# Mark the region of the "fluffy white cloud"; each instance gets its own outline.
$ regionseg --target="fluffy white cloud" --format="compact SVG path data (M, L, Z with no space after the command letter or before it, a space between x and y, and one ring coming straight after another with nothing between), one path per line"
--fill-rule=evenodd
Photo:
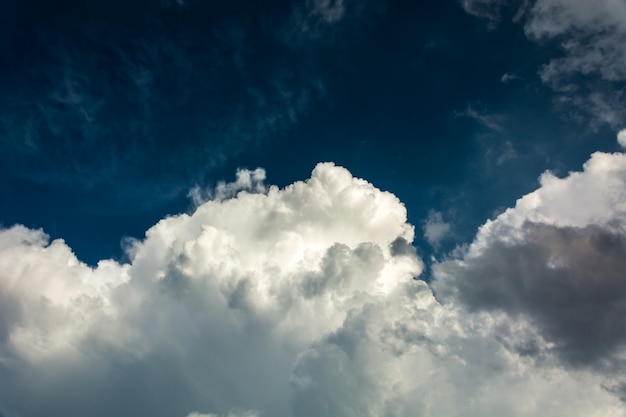
M121 416L361 416L534 416L538 415L617 416L625 411L619 400L620 385L608 385L604 375L536 359L520 349L511 349L519 334L534 336L541 343L542 329L498 311L483 310L469 315L458 303L439 304L426 282L412 279L424 268L411 244L415 230L406 222L406 210L397 198L331 164L319 164L306 182L297 182L283 189L271 186L263 193L240 192L232 198L206 201L192 213L165 218L146 232L146 239L134 243L129 265L104 260L94 269L80 263L62 240L50 242L43 232L16 226L0 232L0 412L7 417L60 415ZM623 155L605 156L621 160Z

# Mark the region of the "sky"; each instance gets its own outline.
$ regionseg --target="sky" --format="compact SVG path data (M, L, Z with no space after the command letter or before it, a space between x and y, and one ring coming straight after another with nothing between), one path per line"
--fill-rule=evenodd
M318 0L210 2L201 0L57 1L0 1L0 417L125 416L185 417L626 416L626 120L626 0L444 0L433 2L394 0Z

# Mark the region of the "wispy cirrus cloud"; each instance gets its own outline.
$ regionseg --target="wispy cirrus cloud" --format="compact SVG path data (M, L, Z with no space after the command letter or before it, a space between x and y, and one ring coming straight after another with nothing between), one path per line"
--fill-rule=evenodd
M154 190L178 188L180 181L202 181L207 172L233 156L283 134L302 120L327 94L321 77L305 65L284 66L282 60L289 60L289 52L269 34L267 41L275 44L276 57L261 64L257 57L268 50L248 41L254 31L252 19L239 19L236 25L230 23L238 11L193 2L176 5L184 30L172 31L168 24L169 11L157 3L147 7L138 23L124 33L107 30L115 25L109 6L89 3L83 15L71 8L57 19L41 22L35 12L24 10L20 15L27 33L22 42L32 55L25 59L13 45L7 55L15 55L15 65L6 65L4 92L0 101L0 158L10 174L40 184L65 184L92 189L131 178L134 194L140 199L127 207L139 207L147 194L165 195ZM278 13L259 17L279 26L286 17ZM138 12L134 6L121 9L122 18L132 19ZM197 13L209 15L208 21L200 23L192 17ZM330 6L320 4L324 16L331 14ZM11 71L17 64L20 71Z
M480 111L474 107L476 106L468 105L466 109L462 111L458 111L454 113L454 116L458 118L461 117L465 117L473 120L490 130L497 132L501 132L503 129L502 123L503 119L502 115L495 114L490 112Z

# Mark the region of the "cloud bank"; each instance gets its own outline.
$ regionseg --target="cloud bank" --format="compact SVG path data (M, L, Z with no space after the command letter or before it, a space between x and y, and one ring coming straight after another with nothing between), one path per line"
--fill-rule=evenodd
M417 279L424 266L410 243L415 235L404 206L396 197L330 163L317 165L308 180L280 189L274 186L252 193L244 189L231 197L204 201L193 213L167 217L148 230L144 240L132 244L127 265L104 259L93 269L81 263L62 240L50 241L43 231L16 226L0 231L0 412L8 417L64 415L115 416L447 416L534 416L538 415L623 416L620 379L607 367L593 367L599 363L621 364L624 329L618 320L624 292L614 291L622 279L612 268L622 266L618 256L624 250L623 225L625 154L594 154L583 171L561 180L545 174L541 188L483 227L465 257L439 264L435 272L436 299L428 284ZM581 213L570 202L589 198L590 204ZM602 341L577 344L589 330ZM546 273L548 281L525 276L524 271ZM612 311L605 311L599 302L608 302ZM494 262L490 254L508 257ZM595 270L592 283L585 279Z

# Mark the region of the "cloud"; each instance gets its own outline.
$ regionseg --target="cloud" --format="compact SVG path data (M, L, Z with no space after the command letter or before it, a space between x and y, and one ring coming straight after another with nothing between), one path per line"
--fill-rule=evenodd
M504 311L512 317L526 318L539 329L540 340L534 334L528 341L520 335L513 348L525 354L538 357L553 353L569 365L578 366L587 365L599 370L605 368L607 364L624 366L619 358L626 346L626 327L621 319L626 312L626 286L622 272L626 266L626 237L591 225L583 228L561 227L527 222L516 231L524 235L523 241L507 244L501 241L493 242L477 256L466 258L464 263L452 262L438 266L437 273L441 280L435 287L439 296L460 301L471 310Z
M622 148L626 148L626 129L622 129L624 130L619 131L617 138L618 138L618 142Z
M431 210L423 225L424 236L429 244L436 249L442 240L449 236L451 232L451 224L444 221L441 213L436 211Z
M309 182L297 182L283 191L271 186L264 195L241 192L233 199L207 201L192 214L166 218L147 232L145 241L135 243L130 266L104 260L94 270L79 262L62 240L49 243L45 234L18 226L2 231L1 249L3 314L0 360L6 396L0 399L7 410L30 415L69 414L129 415L130 411L111 409L126 390L142 393L127 400L127 410L143 410L150 415L185 415L191 408L223 413L235 407L268 410L284 416L289 405L289 372L297 353L322 336L338 329L350 309L416 282L411 278L421 272L421 261L413 254L391 256L391 244L399 239L413 241L413 228L406 223L406 209L392 194L381 192L363 180L355 179L344 169L324 164L317 166ZM82 409L81 401L68 399L70 387L50 384L62 375L79 382L86 402L94 401L100 411ZM15 391L22 383L31 385L28 392ZM149 392L160 393L155 402ZM242 172L239 183L248 177Z
M435 266L433 287L438 297L473 312L503 313L510 322L501 328L501 338L509 349L538 361L556 361L566 368L587 368L604 375L613 385L618 384L626 366L626 329L621 318L626 312L626 280L622 272L626 266L626 155L622 153L609 154L598 152L593 154L582 172L573 172L563 179L546 172L541 178L541 188L519 199L516 205L482 227L465 255L460 259L446 261ZM528 328L524 333L511 331L511 322Z
M506 84L516 80L520 80L521 78L520 76L514 73L510 73L506 72L508 73L503 74L501 78L501 82Z
M571 73L597 73L602 78L609 81L617 81L626 79L626 24L626 4L620 1L604 0L593 4L579 0L570 1L560 0L540 0L530 9L525 31L529 37L538 40L563 38L561 43L564 53L564 57L553 59L541 72L545 81L559 84L561 77Z
M289 19L286 24L284 42L291 44L296 44L313 40L317 40L333 32L334 26L341 23L341 20L345 17L347 4L344 0L308 0L296 3Z
M481 112L476 110L473 106L469 105L464 111L459 112L455 112L455 117L466 117L474 120L483 126L487 128L496 132L500 132L503 130L502 123L502 117L498 115Z
M527 2L491 0L466 0L463 4L467 12L479 16L486 17L492 22L501 16L502 5L519 6L515 20L519 19L524 21L524 29L528 38L539 43L555 42L560 46L559 54L548 61L539 71L542 81L561 95L559 103L567 102L574 108L582 109L592 120L595 126L606 124L616 129L623 120L625 113L621 109L625 108L623 83L626 79L626 5L623 1L604 0L591 3L584 0L538 0L531 5ZM484 9L491 10L495 16L482 14L474 11ZM581 76L586 77L585 82L581 82ZM601 103L611 104L608 108Z
M236 181L227 183L220 180L214 189L203 189L197 185L190 190L188 195L197 207L208 200L222 200L236 196L241 191L260 193L266 192L266 187L264 183L266 176L265 170L261 168L257 168L254 170L242 169L238 169L236 173Z
M275 9L251 15L201 2L160 1L138 6L117 8L113 3L91 4L83 13L73 8L40 21L41 12L19 9L7 13L23 23L6 29L21 40L9 49L15 49L15 63L4 72L6 90L0 99L0 161L11 176L41 185L66 186L92 191L111 200L107 205L129 210L151 208L180 196L192 181L199 181L228 158L272 140L301 122L327 91L317 69L294 57L270 32L257 33L261 25L254 19L266 19L263 24L273 28L284 24L288 10ZM117 27L120 21L136 21L132 27L101 36L102 27ZM322 2L317 7L326 19L332 18L333 5ZM178 8L176 30L169 24L173 5ZM256 65L257 56L265 56L264 65ZM246 39L263 37L264 41L249 43ZM284 59L297 64L285 67Z
M540 341L541 330L496 311L484 310L469 314L455 302L440 304L426 282L414 279L424 267L410 243L415 235L404 206L396 197L330 163L316 165L309 179L281 189L271 185L262 193L238 192L231 198L208 200L192 213L166 217L147 231L145 239L132 243L128 265L104 259L93 269L80 262L62 240L50 241L43 231L16 226L0 231L0 408L11 417L56 415L125 416L279 415L284 416L454 416L539 415L612 416L623 412L617 382L595 372L529 360L529 354ZM511 349L518 335L537 336L519 349ZM596 154L592 159L623 160L626 156ZM566 246L569 240L556 233L552 238Z
M343 48L355 40L368 24L373 22L386 7L385 3L375 2L368 0L357 1L349 0L304 0L293 2L290 15L274 34L287 47L301 51L315 51L317 47L332 47L332 49Z
M501 9L507 0L462 0L462 5L465 11L475 16L489 20L491 23L496 24L500 19Z

